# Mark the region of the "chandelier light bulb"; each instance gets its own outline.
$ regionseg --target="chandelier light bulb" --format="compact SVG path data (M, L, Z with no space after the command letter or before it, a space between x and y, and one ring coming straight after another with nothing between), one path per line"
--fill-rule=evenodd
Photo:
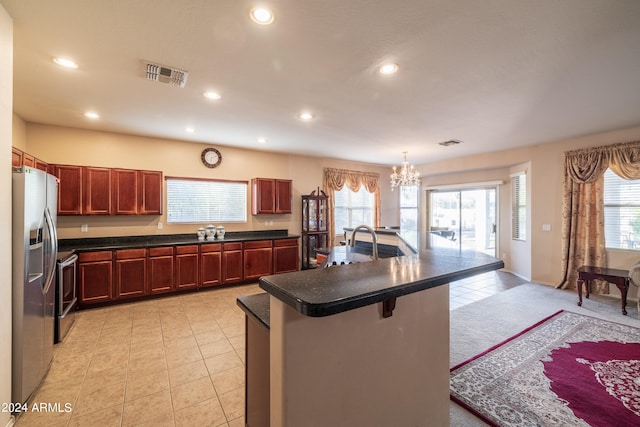
M416 186L420 185L419 174L414 170L414 166L409 164L406 158L407 156L407 152L403 152L403 160L402 165L400 168L400 172L397 171L396 166L392 167L393 172L390 177L391 179L391 186L392 192L396 187L405 186Z

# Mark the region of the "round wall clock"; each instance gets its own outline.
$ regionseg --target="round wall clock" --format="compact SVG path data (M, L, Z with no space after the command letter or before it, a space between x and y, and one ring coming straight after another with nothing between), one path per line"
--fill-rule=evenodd
M213 148L207 148L202 151L201 156L201 161L206 167L213 168L217 167L221 162L222 158L221 154L217 149Z

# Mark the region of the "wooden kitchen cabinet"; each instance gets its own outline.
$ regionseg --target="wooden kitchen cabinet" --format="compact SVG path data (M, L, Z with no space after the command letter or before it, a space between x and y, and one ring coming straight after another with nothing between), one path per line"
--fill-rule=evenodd
M243 259L242 242L234 242L232 243L224 243L223 246L222 260L223 268L223 283L227 284L239 282L243 281Z
M143 248L138 249L124 249L115 251L115 298L121 299L144 296L146 294L147 272L147 250Z
M200 244L200 287L208 287L222 284L222 244L219 243L215 244Z
M138 179L140 187L138 194L138 214L143 215L162 215L162 199L163 189L162 172L158 171L142 171L138 171L139 178Z
M197 288L198 284L199 256L198 249L198 245L187 245L185 246L178 246L174 249L176 253L175 257L176 279L176 290L181 290Z
M23 153L22 164L25 166L31 167L35 167L35 157L25 152Z
M20 150L14 147L12 147L12 166L17 167L22 166L23 164L23 157L24 153Z
M138 181L138 171L127 169L112 169L113 190L111 194L113 206L113 214L118 215L136 215L138 212L138 192L139 188Z
M81 215L83 211L83 167L79 166L65 165L56 165L55 170L55 175L59 178L58 201L58 215Z
M295 271L298 271L298 238L293 239L289 239L273 240L273 273L276 274Z
M112 251L97 251L80 253L78 263L78 297L80 306L108 302L112 300L113 268Z
M48 164L30 154L24 152L18 148L12 147L12 166L18 167L23 166L35 167L46 172L47 170Z
M112 205L111 201L112 187L112 170L108 168L90 167L85 167L83 173L84 175L82 185L84 192L84 206L81 212L85 215L108 215L112 213Z
M291 213L292 181L288 180L265 178L254 178L251 180L252 188L252 215L263 214L280 214Z
M156 247L154 248L149 248L148 276L148 288L150 294L164 293L173 291L175 287L174 247Z
M244 279L249 280L256 279L262 276L273 274L273 257L272 240L265 240L263 241L255 241L245 242L243 246L244 248Z

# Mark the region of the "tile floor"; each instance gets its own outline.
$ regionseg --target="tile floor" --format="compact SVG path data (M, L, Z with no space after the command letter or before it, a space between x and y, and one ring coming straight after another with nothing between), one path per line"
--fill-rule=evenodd
M17 427L44 426L218 426L239 427L244 425L244 314L236 304L237 296L263 292L254 284L182 295L78 312L75 324L63 343L56 345L53 362L47 378L34 398L34 402L59 403L60 412L27 412L18 418ZM492 272L451 283L451 310L525 282L509 273ZM64 412L66 403L73 411Z

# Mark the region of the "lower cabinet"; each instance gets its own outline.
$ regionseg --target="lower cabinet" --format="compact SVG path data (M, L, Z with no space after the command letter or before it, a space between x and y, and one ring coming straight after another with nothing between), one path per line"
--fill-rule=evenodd
M223 243L223 280L225 284L235 283L243 281L243 259L242 242L236 242L232 243Z
M273 272L273 257L272 240L265 240L263 241L252 241L244 243L244 280L258 279L260 276L271 275Z
M79 254L78 269L78 293L80 305L110 302L112 300L113 256L112 251L97 251L95 252L85 252Z
M142 248L140 249L125 249L115 251L115 298L120 299L144 296L147 294L146 287L147 279L147 249Z
M176 249L175 261L176 275L176 290L181 290L197 288L198 286L198 274L199 256L198 245L189 245L185 246L177 246Z
M298 271L299 264L298 259L299 261L298 239L289 239L273 240L273 273L276 274L288 272Z
M150 294L157 294L161 293L172 292L175 288L174 247L157 247L149 249L148 272L147 276L148 280Z
M208 287L222 284L222 244L219 243L215 244L202 244L200 247L200 287Z

